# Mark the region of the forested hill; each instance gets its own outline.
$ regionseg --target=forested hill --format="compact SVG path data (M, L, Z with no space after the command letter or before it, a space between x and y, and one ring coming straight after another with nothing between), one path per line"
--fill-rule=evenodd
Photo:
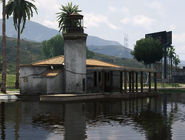
M20 46L20 64L27 64L40 60L44 59L43 58L41 52L42 44L37 42L25 41L27 40L21 39ZM15 72L16 66L15 68L16 62L17 44L17 40L14 38L7 37L6 40L6 55L7 67L10 71L11 73ZM2 41L0 44L0 52L2 52ZM2 36L0 36L0 40L2 40ZM0 56L2 56L2 53L0 53Z

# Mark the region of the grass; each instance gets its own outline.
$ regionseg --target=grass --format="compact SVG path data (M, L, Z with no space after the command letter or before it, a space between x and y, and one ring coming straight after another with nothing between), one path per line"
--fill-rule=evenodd
M10 86L13 87L15 85L15 81L16 77L15 75L7 74L6 77L7 75L6 80L6 86ZM7 87L6 90L7 91L18 91L21 89L9 88ZM0 78L2 76L0 73ZM2 82L1 80L0 83ZM0 93L1 93L1 92L0 91Z

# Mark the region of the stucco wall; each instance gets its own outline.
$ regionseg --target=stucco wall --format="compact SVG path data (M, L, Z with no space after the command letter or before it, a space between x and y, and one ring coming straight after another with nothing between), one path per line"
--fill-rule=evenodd
M33 84L34 82L33 80L35 79L33 78L35 75L39 75L48 69L45 67L33 67L29 66L31 67L20 67L20 93L23 94L34 94L35 92L34 88L35 88Z
M21 67L20 70L20 93L23 94L51 94L53 93L58 94L64 92L64 79L63 72L60 73L56 76L51 77L47 76L41 76L41 74L45 72L48 69L45 67Z
M85 93L86 91L84 87L85 86L83 83L86 83L86 44L86 39L80 37L82 36L80 34L78 38L78 36L79 35L68 35L66 40L64 40L64 44L65 70L65 92L68 93ZM74 36L77 36L75 39L74 40ZM65 34L64 35L65 37ZM84 82L83 81L84 79Z
M47 80L47 94L59 94L64 93L64 76L63 78L64 73L62 72L57 75L58 76L52 77L48 77Z

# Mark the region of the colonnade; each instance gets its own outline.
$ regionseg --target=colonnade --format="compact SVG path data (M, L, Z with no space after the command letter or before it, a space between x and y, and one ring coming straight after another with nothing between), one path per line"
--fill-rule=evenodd
M144 85L145 87L144 78L144 72L148 73L148 85L147 83L148 91L147 91L148 93L152 92L151 89L152 75L153 72L154 84L154 92L157 92L157 72L154 70L150 70L146 71L146 70L141 71L135 70L131 70L121 69L123 70L117 69L103 69L101 70L102 78L102 86L101 84L102 89L102 93L105 93L105 72L109 72L110 74L110 92L113 93L113 84L114 80L113 75L114 72L119 72L119 78L118 78L115 80L119 80L120 85L118 86L120 90L120 93L126 93L124 94L131 93L143 93L144 91ZM138 87L139 79L139 73L140 75L140 91ZM129 86L126 85L129 84Z

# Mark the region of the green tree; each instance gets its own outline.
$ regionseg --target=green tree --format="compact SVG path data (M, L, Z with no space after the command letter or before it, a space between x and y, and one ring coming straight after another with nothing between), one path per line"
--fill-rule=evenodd
M48 40L43 41L42 44L43 46L41 50L42 54L45 59L48 58L55 57L53 56L63 55L64 53L64 43L63 36L59 34L55 36Z
M170 46L167 51L168 53L167 54L169 58L170 70L170 74L172 71L173 64L172 63L175 56L176 55L174 46Z
M18 33L17 46L17 53L16 70L16 79L15 88L19 88L19 71L20 55L20 35L23 31L24 30L27 18L28 18L29 21L31 16L32 18L33 16L33 8L37 14L37 9L35 5L28 1L24 0L9 0L7 5L6 6L6 10L7 18L9 18L12 14L13 16L13 18L14 26ZM33 0L29 0L33 2L35 1ZM21 26L21 21L22 23L22 29Z
M91 60L94 56L94 52L89 50L87 46L86 49L86 58L90 59L91 57Z
M5 8L6 0L2 0L2 10L3 8L2 13L3 20L2 25L2 65L1 67L2 71L2 76L1 91L2 93L6 93L6 25L5 12Z
M176 55L173 60L173 61L175 65L177 70L177 66L180 62L179 55Z
M62 29L62 32L66 32L67 20L67 16L68 16L73 13L76 12L74 13L79 12L81 12L81 10L78 10L78 6L80 5L74 5L73 7L72 3L73 2L69 3L65 6L63 5L60 6L63 8L60 8L61 12L55 13L59 16L57 16L57 20L59 24L58 26L59 28L59 33Z
M152 39L154 38L143 38L139 40L136 43L136 45L134 45L134 49L131 53L136 60L143 63L145 65L151 64L157 62L155 61L160 61L162 59L164 52L163 53L163 48L159 41L157 40Z
M64 43L63 36L60 34L57 35L48 40L46 40L42 42L42 46L43 46L41 50L43 58L45 59L61 55L64 55ZM89 58L93 58L94 56L94 52L90 51L89 50L86 46L86 57Z

